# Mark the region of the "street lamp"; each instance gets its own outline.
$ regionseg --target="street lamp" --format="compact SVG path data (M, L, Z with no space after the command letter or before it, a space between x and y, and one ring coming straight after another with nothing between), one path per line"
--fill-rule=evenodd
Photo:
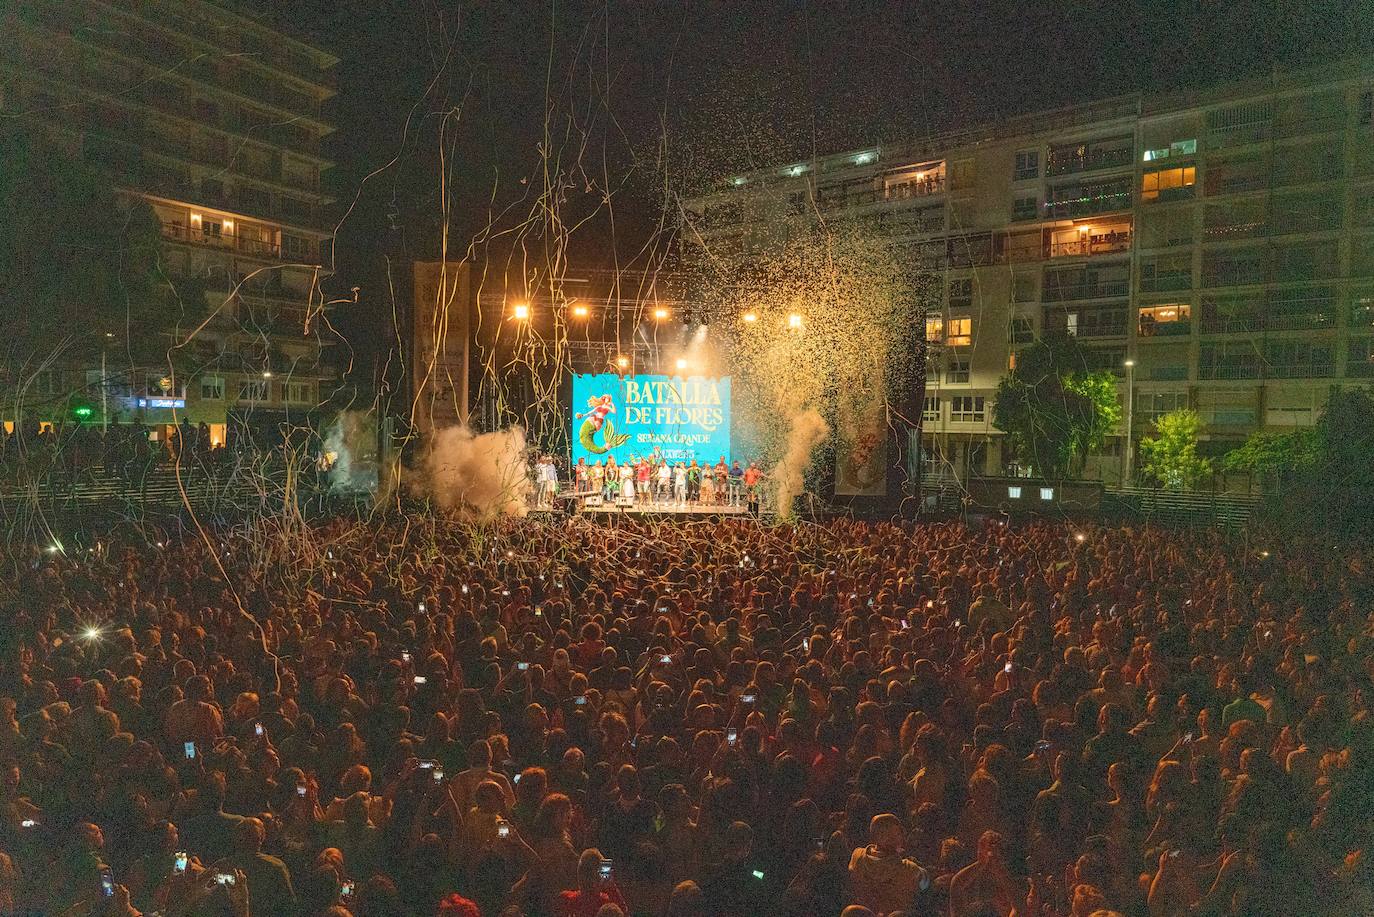
M513 318L521 321L528 320L530 316L530 307L528 303L518 303L513 306Z
M1123 482L1123 486L1129 486L1131 482L1133 442L1133 412L1134 392L1133 379L1135 363L1135 359L1127 358L1124 363L1127 373L1126 437Z
M788 317L788 326L792 329L801 329L803 321L802 316L798 313L791 313Z

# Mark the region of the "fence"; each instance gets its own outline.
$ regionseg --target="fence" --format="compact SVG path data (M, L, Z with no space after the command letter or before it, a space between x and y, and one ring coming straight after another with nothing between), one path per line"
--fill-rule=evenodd
M1104 491L1102 499L1102 517L1116 521L1181 526L1215 526L1225 528L1242 528L1247 524L1261 498L1253 494L1225 493L1181 492L1135 487L1124 487Z

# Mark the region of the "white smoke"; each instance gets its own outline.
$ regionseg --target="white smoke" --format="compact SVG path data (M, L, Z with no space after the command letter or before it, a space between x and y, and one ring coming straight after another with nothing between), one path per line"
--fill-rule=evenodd
M778 516L783 519L790 519L793 513L794 498L804 490L804 476L814 450L829 434L829 426L817 410L808 409L789 417L790 423L784 453L774 470L773 477L776 489L776 504Z
M502 431L478 434L465 426L455 426L439 431L434 435L423 465L423 473L415 483L418 489L429 494L439 508L484 519L503 515L524 516L528 511L528 500L532 487L527 470L525 433L521 427L513 427Z
M324 443L325 457L328 464L328 476L332 490L352 493L373 491L378 485L377 430L375 415L365 411L342 411L331 425Z

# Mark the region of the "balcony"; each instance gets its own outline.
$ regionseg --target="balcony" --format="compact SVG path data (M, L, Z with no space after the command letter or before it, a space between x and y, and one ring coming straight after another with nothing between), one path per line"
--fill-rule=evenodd
M1127 167L1134 164L1134 150L1130 147L1104 149L1091 149L1084 151L1079 148L1071 150L1051 151L1047 159L1046 174L1051 177L1103 169Z
M1051 243L1048 254L1050 258L1063 257L1105 255L1129 252L1133 236L1129 230L1119 231L1114 230L1107 233L1087 236L1069 241Z
M944 193L946 189L946 183L944 174L941 174L887 184L881 191L881 201L897 201L931 196ZM869 192L876 195L880 192Z
M1042 302L1058 302L1125 297L1129 292L1129 282L1126 278L1107 280L1087 280L1074 283L1054 283L1051 278L1047 278L1042 294Z
M1065 196L1045 201L1046 217L1055 219L1084 217L1130 209L1132 197L1129 183L1124 183L1119 186L1100 186L1093 188L1057 189L1058 193Z
M1191 305L1187 303L1174 303L1140 308L1138 316L1137 335L1141 338L1185 337L1191 335Z
M1186 271L1161 272L1149 275L1142 273L1139 283L1140 292L1171 292L1192 289L1192 273L1190 269Z
M279 259L281 255L281 246L274 242L243 238L235 234L206 234L203 230L178 223L163 223L161 229L164 238L175 242L193 244L224 251L235 251L254 257Z

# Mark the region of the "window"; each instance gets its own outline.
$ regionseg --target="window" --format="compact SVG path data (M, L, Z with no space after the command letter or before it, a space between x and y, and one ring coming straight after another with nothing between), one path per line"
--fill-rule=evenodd
M933 343L941 343L943 340L943 320L942 316L928 316L926 320L926 341Z
M1265 343L1264 357L1267 367L1266 375L1271 378L1320 378L1334 375L1334 365L1333 348L1329 343L1298 340L1272 340Z
M1013 175L1013 181L1020 181L1033 179L1039 177L1039 152L1036 150L1016 151Z
M948 301L950 308L968 308L972 306L973 292L973 278L963 278L950 281Z
M1038 489L1041 501L1050 501L1054 499L1054 488L1050 487L1042 487Z
M1023 221L1036 219L1039 211L1039 204L1038 197L1033 195L1016 198L1013 203L1012 214L1013 221Z
M962 422L966 423L979 422L985 422L985 396L956 396L951 399L951 411L950 418L951 422Z
M970 362L966 359L951 358L946 368L945 379L946 383L968 383L970 380Z
M34 392L39 395L59 395L62 385L62 379L60 370L41 370L34 374L32 383Z
M210 375L200 377L200 400L213 401L223 400L225 391L224 377Z
M1014 302L1022 303L1035 301L1037 297L1037 277L1032 274L1016 274L1013 279L1012 296Z
M299 404L313 402L312 384L308 381L293 381L284 383L281 387L282 400L287 403Z
M1136 395L1134 412L1139 421L1151 424L1155 423L1160 417L1173 411L1188 407L1188 394L1184 392L1140 392Z
M1173 141L1169 146L1145 150L1143 157L1143 162L1153 162L1168 158L1196 154L1197 144L1195 139Z
M202 232L205 238L209 238L218 239L222 237L223 231L222 224L216 220L207 219L202 220Z
M1196 168L1192 166L1183 167L1145 172L1142 177L1141 198L1142 202L1179 200L1193 197L1196 175Z
M1009 485L1007 489L1009 499L1014 499L1019 500L1022 496L1022 487L1020 486Z
M313 263L316 257L316 248L313 241L302 237L283 233L282 240L283 255L287 260L307 262Z
M1138 334L1142 337L1185 335L1191 332L1191 307L1189 303L1167 303L1148 307L1142 307L1139 311Z
M239 383L238 401L263 402L269 400L269 383L265 380L244 379Z
M946 343L951 346L971 346L971 317L960 317L949 319L946 336Z
M1025 316L1015 316L1011 318L1010 329L1010 341L1014 344L1022 344L1031 342L1034 338L1034 332L1033 319Z
M942 414L941 399L937 396L927 396L924 401L922 417L923 421L932 422L939 422L942 418Z
M950 185L952 189L962 189L971 187L975 180L975 164L973 159L958 160L951 164L950 175Z
M1346 376L1353 378L1367 378L1374 377L1374 338L1363 337L1361 338L1351 338L1349 342L1346 369Z

